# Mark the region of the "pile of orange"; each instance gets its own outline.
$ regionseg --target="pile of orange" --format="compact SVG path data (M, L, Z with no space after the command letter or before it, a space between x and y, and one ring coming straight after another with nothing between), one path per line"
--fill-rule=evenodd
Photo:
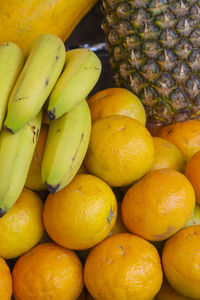
M80 170L68 185L53 195L46 192L41 177L41 163L48 133L48 125L44 117L43 124L24 190L15 204L0 220L0 299L9 300L13 294L15 300L127 300L179 300L200 299L200 128L200 122L196 120L173 124L160 129L155 137L145 128L146 122L145 110L138 98L127 90L119 88L110 88L97 93L88 100L92 119L92 129L89 146Z

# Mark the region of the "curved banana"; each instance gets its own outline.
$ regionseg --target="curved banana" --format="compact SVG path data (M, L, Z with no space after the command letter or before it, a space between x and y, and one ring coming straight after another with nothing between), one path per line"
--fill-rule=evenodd
M34 152L40 130L42 118L41 111L33 120L18 132L16 134L12 134L4 128L3 129L0 134L0 196L0 218L11 208L18 198L24 186L31 162Z
M99 59L96 54L88 49L84 48L79 48L66 52L66 63L63 72L60 77L52 91L52 92L49 98L48 112L48 116L50 120L57 119L65 113L70 111L79 101L86 98L93 88L97 82L99 78L101 71L101 63Z
M48 34L40 34L31 44L31 50L24 67L14 87L9 99L7 116L4 124L10 131L14 133L21 129L26 124L32 120L39 112L61 73L64 65L66 56L64 43L56 36Z
M0 93L1 97L0 102L0 130L6 114L7 105L10 94L19 74L21 71L24 63L24 59L22 51L19 47L19 46L14 43L5 43L0 45Z
M86 154L89 142L91 130L91 117L88 105L85 99L84 99L72 110L56 120L50 121L49 130L46 147L44 153L42 165L42 177L48 191L53 194L67 185L71 181L78 171Z

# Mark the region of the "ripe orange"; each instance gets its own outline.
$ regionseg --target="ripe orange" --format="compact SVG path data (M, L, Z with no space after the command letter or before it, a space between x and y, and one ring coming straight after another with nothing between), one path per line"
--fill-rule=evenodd
M157 134L157 136L168 140L175 144L180 151L183 155L184 159L187 161L198 151L200 151L200 121L196 120L189 120L189 121L174 123L167 126L162 127Z
M0 256L1 256L7 259L15 258L24 253L30 249L38 243L42 237L44 233L43 218L42 219L43 209L43 203L39 196L34 192L24 188L21 194L16 202L13 206L0 220Z
M45 189L45 185L42 180L41 171L41 167L42 163L43 155L45 149L48 133L48 125L44 124L42 124L42 125L38 139L38 140L34 154L32 160L28 175L26 181L25 186L30 189L36 191L40 191Z
M126 116L113 115L113 116L106 117L98 120L93 124L89 146L85 159L85 164L88 171L102 179L110 185L116 187L125 186L131 184L140 178L151 169L154 159L154 147L152 137L145 127L139 122Z
M100 91L95 94L88 100L88 104L90 109L92 121L93 122L101 118L106 117L112 115L125 115L129 117L133 118L145 125L146 121L146 115L145 110L140 100L133 93L126 89L122 88L109 88Z
M147 174L130 188L125 195L122 204L122 217L125 225L129 231L151 241L158 241L165 240L183 227L189 220L193 213L195 205L195 195L191 184L183 174L175 170L169 169L153 170Z
M84 269L84 278L86 287L95 300L128 300L143 300L152 299L160 289L162 282L162 270L159 256L156 249L152 244L137 236L127 233L123 233L110 236L92 249L88 257L87 257Z
M195 191L196 196L196 200L199 205L200 203L200 151L196 152L189 161L186 167L185 171L185 175L191 183Z
M163 281L163 282L162 286L158 294L156 295L155 299L158 300L191 300L194 298L187 297L180 294L173 289L169 284L165 278Z
M63 189L52 195L50 193L45 204L43 218L44 216L44 224L47 232L53 240L64 247L76 250L89 249L107 237L108 234L111 230L115 223L117 215L117 202L114 194L111 188L102 180L92 175L86 174L79 174Z
M181 153L175 145L169 141L158 137L153 137L153 139L155 150L155 157L153 165L151 169L153 170L157 169L168 168L174 169L178 171L183 172L185 168L185 162Z
M12 291L12 278L10 272L10 270L4 259L0 257L0 299L5 300L9 300L11 299Z
M37 246L29 251L18 259L13 269L12 275L13 277L13 288L15 300L44 300L48 299L57 300L76 300L81 293L83 286L83 280L82 265L76 254L72 251L64 248L54 243L45 243Z
M181 294L185 296L197 299L200 299L200 235L200 225L195 225L183 229L178 232L173 236L166 242L163 250L162 259L165 276L172 287Z

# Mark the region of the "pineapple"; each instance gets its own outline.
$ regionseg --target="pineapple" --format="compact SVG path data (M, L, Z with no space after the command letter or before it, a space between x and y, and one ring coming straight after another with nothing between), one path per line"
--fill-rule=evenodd
M102 8L105 17L102 26L106 39L106 45L111 57L110 61L116 83L118 86L127 88L137 95L142 102L146 110L148 121L155 126L159 126L191 119L200 118L200 0L103 0Z

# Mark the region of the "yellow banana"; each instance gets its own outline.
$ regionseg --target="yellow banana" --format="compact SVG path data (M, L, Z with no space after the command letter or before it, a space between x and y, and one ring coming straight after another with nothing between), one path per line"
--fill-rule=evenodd
M49 120L57 119L65 113L69 111L81 100L86 98L93 88L97 82L99 78L101 71L101 63L99 59L96 54L88 49L84 48L80 48L78 49L71 50L66 53L66 61L65 66L63 72L52 91L52 92L49 98L48 114Z
M44 153L42 165L42 178L49 192L53 194L67 185L71 181L78 171L86 153L89 142L91 130L91 117L88 105L85 99L84 99L72 110L56 120L50 121L49 130L46 147Z
M32 120L39 112L61 73L64 65L66 56L64 43L56 36L48 34L40 34L31 44L31 49L29 55L10 96L8 106L8 111L4 125L9 130L14 133L21 129L26 124Z
M4 127L0 134L0 218L11 208L18 198L24 186L31 162L33 156L39 133L41 125L42 117L41 111L30 123L23 127L20 131L15 134L10 133Z
M8 42L10 43L5 43L0 45L0 93L1 97L0 102L0 129L1 129L6 113L7 105L10 93L19 74L20 73L24 63L24 58L21 50L17 44Z

